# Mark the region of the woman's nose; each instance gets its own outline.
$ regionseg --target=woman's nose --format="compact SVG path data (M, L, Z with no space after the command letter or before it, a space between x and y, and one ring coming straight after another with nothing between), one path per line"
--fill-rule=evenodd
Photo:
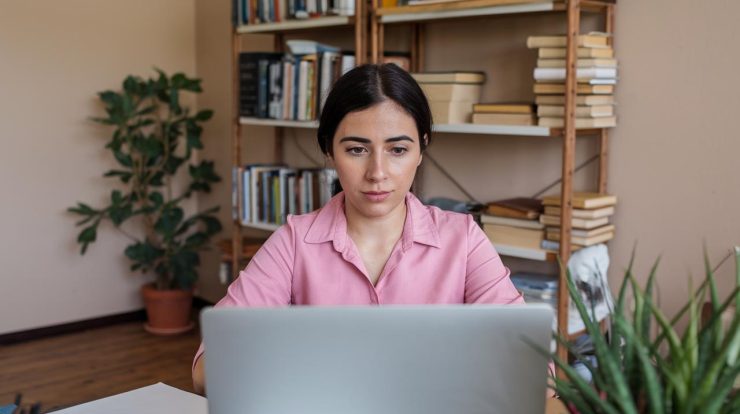
M387 178L387 174L385 162L385 158L381 152L377 152L370 157L366 172L366 179L372 182L379 182L384 180Z

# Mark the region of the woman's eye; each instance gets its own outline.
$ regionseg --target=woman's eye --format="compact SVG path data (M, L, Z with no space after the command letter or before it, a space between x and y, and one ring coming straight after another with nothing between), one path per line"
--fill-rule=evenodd
M365 148L363 147L351 147L346 150L347 152L348 153L352 155L360 155L364 153L365 152Z
M405 154L408 150L407 148L403 147L393 147L391 150L392 154L397 155L401 155Z

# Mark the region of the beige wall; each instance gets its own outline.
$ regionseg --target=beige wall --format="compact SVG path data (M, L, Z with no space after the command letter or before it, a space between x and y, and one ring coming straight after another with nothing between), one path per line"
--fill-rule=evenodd
M101 177L103 172L116 165L104 147L111 132L88 121L88 117L102 114L102 107L97 103L96 91L118 87L126 74L150 75L154 65L169 72L182 71L193 74L195 70L194 2L186 0L138 0L116 1L77 0L35 2L0 0L0 135L3 147L0 151L0 174L2 231L0 238L0 333L22 330L134 310L142 307L138 292L143 277L131 273L122 252L128 241L108 226L101 228L96 242L84 257L79 256L76 238L75 217L64 211L79 199L99 206L110 192L109 181Z
M712 8L697 1L653 0L645 2L623 1L618 5L616 45L621 67L618 100L619 127L613 130L610 146L609 189L621 199L614 220L619 232L610 244L612 260L610 279L616 286L629 259L633 244L639 240L637 269L642 279L656 256L663 254L659 274L661 301L671 313L684 300L689 271L698 279L702 274L701 239L707 240L710 259L715 263L735 244L740 244L740 222L735 211L740 199L736 162L740 147L732 124L733 114L740 106L738 90L732 87L733 72L740 64L740 57L733 42L740 34L732 19L740 13L739 2L714 0ZM523 48L527 35L563 32L562 14L495 17L487 20L447 21L428 24L427 68L431 70L463 69L488 70L489 80L484 91L484 100L531 100L531 72L536 60L534 52ZM533 194L560 176L560 145L557 139L438 134L429 152L478 199L484 201L502 197ZM228 34L220 22L206 21L198 14L198 72L208 80L219 81L227 75ZM296 142L321 163L311 131L287 130L285 142L285 160L296 165L313 165L296 147ZM462 194L428 163L422 178L424 195L463 198ZM249 127L243 143L253 152L243 151L248 160L267 160L272 129ZM599 151L594 138L578 138L577 164ZM593 189L596 177L593 165L576 174L576 189ZM516 269L556 270L551 266L507 258L506 263ZM223 288L214 280L202 280L202 286L212 301L223 295ZM726 290L731 284L732 263L727 263L719 270L720 285ZM228 20L228 1L209 3L211 19L215 13ZM396 36L409 37L402 29L394 29L387 39L398 50L406 44ZM585 18L583 30L599 27L598 19ZM213 62L202 57L201 47L219 55ZM226 192L219 197L228 203ZM225 94L220 103L231 99Z

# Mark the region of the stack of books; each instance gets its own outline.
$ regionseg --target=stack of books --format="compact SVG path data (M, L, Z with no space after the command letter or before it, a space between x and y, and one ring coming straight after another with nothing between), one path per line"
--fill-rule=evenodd
M288 214L304 214L315 210L326 204L333 195L337 180L336 170L328 168L317 168L301 169L289 168L285 165L257 164L250 164L233 169L232 206L232 217L243 225L273 225L278 226L285 223Z
M241 53L239 58L240 116L305 121L314 120L319 116L321 108L333 83L343 74L355 66L354 55L341 52L338 48L306 40L291 40L287 42L291 53L256 52Z
M525 252L532 254L545 253L541 247L544 237L545 224L540 223L538 219L542 211L542 205L541 200L521 197L495 201L488 204L480 219L483 229L489 239L499 252L504 255L514 253L520 255Z
M614 53L608 42L609 35L601 32L578 36L576 68L577 87L576 110L576 129L616 127L613 92L617 81L617 61L614 57ZM564 127L565 103L566 53L566 36L532 36L527 39L527 48L538 49L537 66L534 71L534 91L536 98L538 122L539 126L558 128Z
M485 81L485 74L481 72L427 72L411 74L421 87L429 102L432 113L434 124L457 124L470 122L473 110L473 105L479 103L482 85Z
M536 119L534 105L530 103L481 103L473 105L472 124L479 124L508 125L529 126L536 125Z
M355 2L351 0L273 0L269 1L259 0L232 0L232 25L237 26L270 23L279 23L294 19L302 20L332 15L353 16L355 12Z
M574 250L584 247L606 242L614 237L615 226L610 223L610 218L614 213L617 200L616 196L594 193L573 193L573 199L571 244ZM540 223L546 226L545 231L545 240L542 244L543 249L554 250L559 249L560 232L561 196L558 194L549 196L543 197L544 213L539 219Z
M510 278L516 289L522 293L524 299L527 304L539 303L543 303L552 307L553 311L557 314L557 291L559 283L557 276L536 273L524 272L517 272L512 274Z

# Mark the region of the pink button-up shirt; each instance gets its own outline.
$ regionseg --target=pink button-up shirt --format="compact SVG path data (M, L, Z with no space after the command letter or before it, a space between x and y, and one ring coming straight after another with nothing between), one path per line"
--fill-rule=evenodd
M226 296L215 306L263 307L297 305L448 304L472 303L503 304L525 303L509 279L510 274L487 237L470 215L446 211L423 205L411 192L406 195L407 213L401 237L393 249L375 286L370 282L363 262L355 245L347 233L347 223L344 211L344 193L339 193L320 210L308 214L288 217L287 223L274 232L228 289ZM204 351L202 345L195 357L194 363Z

